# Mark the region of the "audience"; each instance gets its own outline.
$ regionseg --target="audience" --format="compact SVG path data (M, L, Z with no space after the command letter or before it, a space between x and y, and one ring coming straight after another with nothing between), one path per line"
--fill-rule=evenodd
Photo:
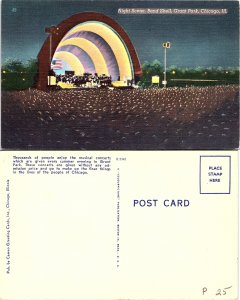
M2 91L2 148L40 149L167 149L209 149L238 147L238 85L225 86L154 89L134 89L128 90L112 89L87 89L79 90L75 89L45 92L34 89L14 92Z

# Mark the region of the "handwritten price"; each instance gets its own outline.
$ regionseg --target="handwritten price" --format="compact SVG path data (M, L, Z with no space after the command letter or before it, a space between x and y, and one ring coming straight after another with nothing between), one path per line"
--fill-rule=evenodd
M230 287L222 288L224 289L219 289L217 290L215 295L218 296L223 296L227 294L227 290L233 287L231 285ZM202 289L202 295L205 295L207 293L208 289L205 287L203 288Z

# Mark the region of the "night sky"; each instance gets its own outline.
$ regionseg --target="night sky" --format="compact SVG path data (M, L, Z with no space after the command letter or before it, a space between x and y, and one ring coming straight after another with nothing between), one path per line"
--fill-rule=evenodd
M31 0L19 1L3 0L2 5L2 59L3 63L7 58L16 58L25 61L32 58L36 58L40 50L47 35L44 31L45 27L58 24L72 15L81 12L90 11L101 12L113 18L125 29L132 41L138 54L141 63L148 61L150 62L156 59L163 62L163 52L162 43L169 40L172 44L172 48L168 52L168 61L169 65L185 67L194 67L198 66L205 67L217 66L226 67L238 67L239 61L239 40L238 21L239 17L238 13L239 1L137 1L62 1ZM228 9L228 14L224 15L211 16L207 15L128 15L118 14L118 8L125 8L133 8L223 8Z

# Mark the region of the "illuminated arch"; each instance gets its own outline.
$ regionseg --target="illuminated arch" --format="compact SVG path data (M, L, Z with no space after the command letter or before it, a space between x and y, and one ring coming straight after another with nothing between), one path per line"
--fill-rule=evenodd
M80 31L87 31L96 33L100 36L108 43L112 50L114 54L118 64L120 73L120 79L123 80L127 77L133 77L132 70L131 60L128 53L126 48L123 42L119 37L114 31L104 24L99 22L88 22L78 25L68 32L66 36L65 35L66 41L69 39L67 39L70 35Z
M118 64L114 54L111 48L107 42L101 37L97 34L93 32L85 31L79 31L68 36L67 38L71 38L80 37L84 38L90 41L96 45L101 52L107 64L107 66L109 73L114 81L119 79L120 74ZM62 39L65 40L65 39L66 38Z
M81 75L85 72L84 68L82 64L77 57L73 54L69 52L65 51L59 51L55 53L54 58L62 59L66 61L74 72L75 72L76 75Z
M99 74L104 74L108 75L108 72L107 65L102 54L98 48L92 43L85 39L81 38L73 38L65 40L61 42L60 42L58 47L69 45L73 45L77 46L85 51L90 57L95 67L96 72ZM52 57L55 57L55 53L54 56Z
M44 43L42 48L39 53L38 58L38 67L39 73L37 85L37 88L45 90L47 87L47 77L50 65L50 61L53 57L56 58L57 53L66 51L59 51L63 45L70 45L69 40L76 41L79 47L85 47L87 53L91 52L91 57L100 73L120 75L120 79L123 80L127 77L136 79L143 74L140 65L136 52L128 36L121 26L108 16L99 13L89 12L74 15L57 25L56 30L51 34L52 40L49 36ZM74 70L77 68L84 68L79 59L75 56L76 59L72 58L74 55L68 55L64 54L64 57ZM98 58L100 53L102 58L101 63L96 63L96 56L91 49L94 49L94 47L98 47ZM84 46L78 44L80 38L82 42L85 38ZM74 68L73 64L76 64Z
M62 51L70 52L71 53L77 57L82 64L84 69L84 72L91 73L96 73L95 67L91 59L87 53L82 49L76 46L72 45L65 45L67 46L62 46L57 49L57 52Z

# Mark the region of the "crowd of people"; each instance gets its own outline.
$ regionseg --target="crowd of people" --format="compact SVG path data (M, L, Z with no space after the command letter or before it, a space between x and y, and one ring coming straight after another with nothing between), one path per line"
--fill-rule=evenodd
M89 73L84 73L82 76L78 75L70 74L60 75L56 75L56 83L60 82L72 84L77 87L95 87L106 86L110 86L112 82L112 80L111 76L108 76L104 74L100 75L99 76L96 72L94 75Z
M69 90L63 90L51 92L45 92L34 89L22 91L8 92L2 91L2 148L39 149L144 149L200 149L233 148L238 146L238 86L234 85L227 86L154 89L111 90L107 89Z

